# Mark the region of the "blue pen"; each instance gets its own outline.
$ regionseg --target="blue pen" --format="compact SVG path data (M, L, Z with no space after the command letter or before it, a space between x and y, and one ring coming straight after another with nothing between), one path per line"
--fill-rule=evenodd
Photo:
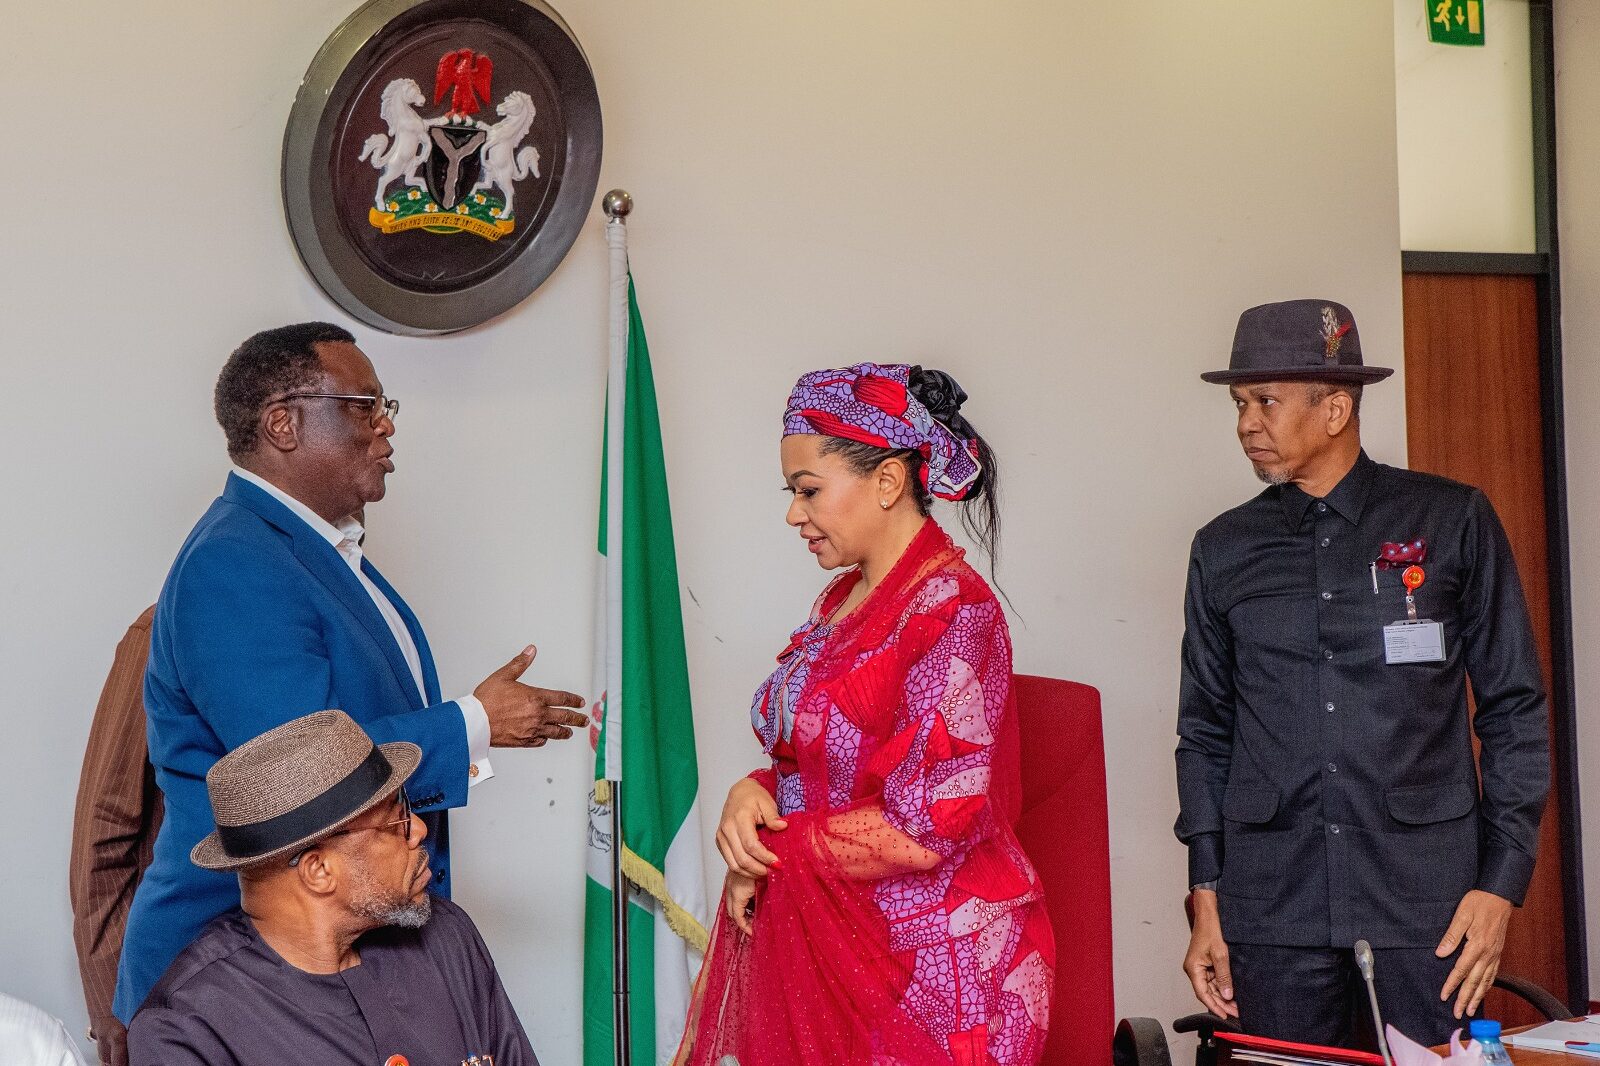
M1567 1041L1565 1044L1565 1049L1570 1052L1579 1052L1595 1054L1600 1054L1600 1042Z

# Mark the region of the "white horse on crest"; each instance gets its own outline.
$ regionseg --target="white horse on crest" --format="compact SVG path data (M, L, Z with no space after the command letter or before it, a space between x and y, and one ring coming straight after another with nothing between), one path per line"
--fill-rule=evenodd
M531 175L536 178L541 176L539 168L540 154L532 145L518 150L518 145L526 136L536 115L536 109L529 95L523 90L512 91L497 107L495 112L504 117L489 129L487 139L481 151L481 177L471 191L476 193L498 186L504 201L501 219L513 218L514 182Z
M372 165L381 172L374 199L375 208L381 212L386 210L385 195L392 182L403 175L405 186L426 189L426 181L416 173L429 156L431 149L428 127L432 124L417 114L414 108L425 105L426 99L416 81L401 77L389 83L381 93L380 115L388 125L389 137L375 133L366 140L359 157L360 162L371 159Z

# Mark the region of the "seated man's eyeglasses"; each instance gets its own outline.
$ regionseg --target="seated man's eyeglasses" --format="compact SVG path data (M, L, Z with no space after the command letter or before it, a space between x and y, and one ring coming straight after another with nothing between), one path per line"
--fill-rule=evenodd
M381 394L376 396L365 395L304 393L292 393L278 398L278 402L296 399L326 399L343 401L366 413L371 424L376 427L386 416L392 423L397 417L400 405L398 400L388 398Z
M288 862L288 866L296 867L304 855L309 851L321 846L328 840L338 836L372 830L387 830L401 825L401 834L408 845L412 834L412 811L408 795L403 787L398 792L400 815L397 819L371 825L340 829L326 835L312 845L295 854Z

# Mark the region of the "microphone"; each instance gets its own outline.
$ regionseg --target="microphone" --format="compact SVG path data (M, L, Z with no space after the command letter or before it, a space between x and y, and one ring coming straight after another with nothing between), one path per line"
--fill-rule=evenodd
M1372 1017L1374 1022L1379 1049L1386 1066L1393 1066L1393 1061L1388 1044L1375 989L1374 976L1374 960L1370 944L1364 939L1358 939L1354 945L1355 960L1366 985Z

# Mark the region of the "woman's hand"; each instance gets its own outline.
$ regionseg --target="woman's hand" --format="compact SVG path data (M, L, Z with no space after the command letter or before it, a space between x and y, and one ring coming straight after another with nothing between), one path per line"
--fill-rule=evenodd
M754 878L765 877L769 867L777 863L779 858L761 843L757 830L762 827L776 831L784 829L788 823L780 816L775 800L760 783L745 777L733 785L724 806L716 837L717 847L732 873Z
M757 880L731 870L725 877L724 894L724 903L731 921L746 935L753 935L753 903L756 893Z

